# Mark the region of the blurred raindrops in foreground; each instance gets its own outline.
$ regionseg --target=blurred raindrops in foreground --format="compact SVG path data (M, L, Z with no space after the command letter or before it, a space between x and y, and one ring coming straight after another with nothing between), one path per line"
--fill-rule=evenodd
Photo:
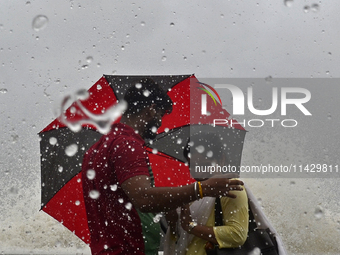
M74 132L79 132L82 128L82 124L87 124L94 125L101 134L106 134L110 131L111 125L114 121L118 119L127 108L127 103L123 100L112 106L105 111L101 114L94 114L82 104L81 100L86 100L89 96L88 92L84 90L80 90L74 94L64 97L61 104L61 121L66 125ZM70 120L66 115L67 109L66 111L67 105L72 102L76 102L69 108L71 114L78 114L83 117L79 120ZM98 90L102 89L99 85Z

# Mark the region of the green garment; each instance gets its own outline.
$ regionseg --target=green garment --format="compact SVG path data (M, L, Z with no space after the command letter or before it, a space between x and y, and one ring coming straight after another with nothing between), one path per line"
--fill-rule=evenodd
M155 223L154 220L155 214L151 213L143 213L139 211L138 211L142 224L144 242L145 246L145 254L148 255L158 255L159 247L160 246L161 234L160 236L161 230L160 225L159 223Z
M145 254L148 255L158 255L159 248L161 239L161 230L160 223L154 221L156 214L152 213L143 213L138 210L137 209L142 225L143 235L145 247ZM154 177L150 166L149 170L151 185L154 186Z

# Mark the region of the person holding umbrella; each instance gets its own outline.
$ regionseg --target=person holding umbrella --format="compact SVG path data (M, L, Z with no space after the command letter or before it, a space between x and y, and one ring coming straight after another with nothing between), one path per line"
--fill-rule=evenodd
M172 102L166 93L150 79L138 80L126 93L124 99L128 106L121 119L120 123L113 124L109 133L101 137L84 155L82 166L82 186L91 241L90 247L93 255L102 254L133 254L140 255L145 254L145 249L141 219L137 210L143 213L168 211L196 200L204 196L216 197L221 196L236 197L235 193L229 193L230 190L241 191L243 182L239 180L221 179L212 178L201 182L199 191L196 183L180 187L154 187L151 181L149 160L144 145L144 140L154 138L158 129L161 125L162 117L172 110Z

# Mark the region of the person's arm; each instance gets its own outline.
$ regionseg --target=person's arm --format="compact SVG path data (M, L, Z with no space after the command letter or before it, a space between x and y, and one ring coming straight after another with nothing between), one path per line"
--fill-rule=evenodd
M128 179L121 184L124 191L129 197L134 206L143 212L153 212L168 211L189 203L198 199L194 188L194 184L178 187L151 187L149 177L144 175L139 175ZM235 198L236 194L229 193L230 190L240 191L244 189L239 185L243 185L243 182L239 180L234 180L223 178L211 178L201 183L202 185L203 196L210 196L214 197L219 196L227 196L231 198Z
M221 198L221 205L223 212L223 226L217 226L213 228L215 236L220 248L234 248L244 244L247 238L249 221L248 200L245 189L244 191L238 193L237 199Z
M222 226L211 227L202 225L198 225L191 229L190 229L189 225L193 220L191 217L189 207L187 206L182 208L181 215L181 225L184 230L191 234L208 241L214 244L218 244L220 248L230 248L237 247L243 244L247 238L248 228L248 201L245 190L237 194L239 196L235 199L221 198L221 205L223 212L223 217L224 225Z
M165 217L172 235L177 235L176 230L177 232L177 223L179 218L176 210L174 209L175 210L171 210L165 213Z

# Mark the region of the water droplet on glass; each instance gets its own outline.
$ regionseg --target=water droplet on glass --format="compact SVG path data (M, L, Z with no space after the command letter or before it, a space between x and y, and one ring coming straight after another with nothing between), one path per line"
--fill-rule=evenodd
M63 167L59 165L58 168L58 170L60 173L63 172Z
M110 189L113 191L116 191L118 186L115 184L114 185L110 185Z
M119 198L118 201L119 203L123 203L124 201L124 199L123 198Z
M156 214L153 219L154 223L158 223L163 215L160 213L158 214Z
M93 61L93 57L92 56L88 56L86 59L87 64L88 63L91 63Z
M310 7L306 5L306 7L305 5L303 9L305 13L308 13L310 11Z
M212 151L208 151L207 153L207 157L210 158L213 156L213 152Z
M332 118L331 113L328 113L327 117L330 121Z
M68 146L67 146L65 150L66 155L70 157L74 156L78 151L78 146L76 144L72 144Z
M138 89L142 88L142 84L141 83L137 83L136 82L135 87Z
M126 209L131 210L132 208L132 204L129 202L125 204Z
M121 46L121 50L125 50L125 47L123 46Z
M147 97L150 95L150 91L148 90L144 90L143 93L144 96Z
M257 247L255 247L249 255L261 255L261 249Z
M314 12L318 12L320 8L320 6L319 5L315 3L316 4L312 4L311 6L311 10Z
M70 109L70 113L75 114L77 110L73 105Z
M164 61L166 61L167 57L166 56L162 56L161 60Z
M154 148L152 151L153 154L157 154L158 153L158 149Z
M293 0L284 0L284 2L285 6L290 7L293 5Z
M93 169L89 169L86 174L86 175L89 180L93 180L95 177L96 173Z
M314 215L317 220L321 219L323 216L323 210L321 206L317 206L314 212Z
M89 194L90 198L94 199L98 199L100 195L99 191L95 190L91 190Z
M49 138L49 142L51 145L55 145L57 143L57 139L55 137L51 137Z
M177 144L181 144L182 143L182 139L180 138L177 139Z
M89 96L90 96L88 91L84 89L80 89L82 90L79 90L75 93L76 97L76 99L83 100L85 100L89 98Z
M76 202L75 200L75 205L79 206L80 205L80 201L78 199Z
M9 91L8 90L4 88L1 88L0 91L0 93L5 94Z
M141 23L141 26L145 26L145 22L143 20Z
M43 15L39 15L37 16L33 19L32 26L34 30L39 31L43 29L47 26L48 20L49 19L45 16Z
M205 149L203 145L200 145L195 148L196 149L198 153L203 153Z
M157 127L153 126L151 129L152 132L155 133L157 132Z
M265 79L266 83L271 83L273 79L272 76L267 76Z
M170 24L171 28L172 27L175 25L172 21Z

